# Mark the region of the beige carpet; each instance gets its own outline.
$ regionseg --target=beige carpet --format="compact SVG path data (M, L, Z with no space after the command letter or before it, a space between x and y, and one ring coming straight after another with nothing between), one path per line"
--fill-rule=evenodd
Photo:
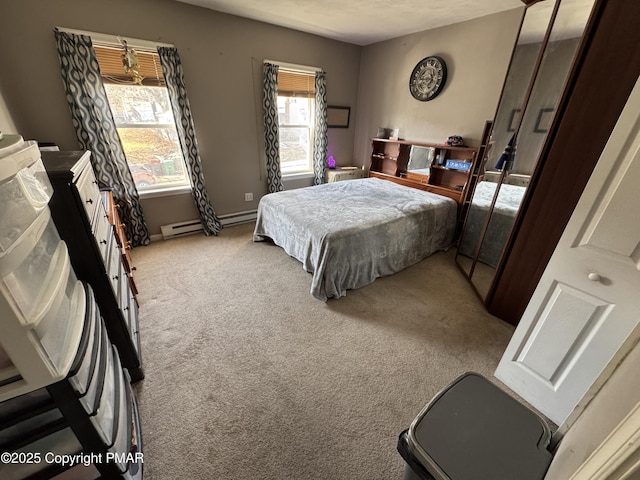
M219 237L189 236L135 249L136 279L140 292L140 325L146 379L136 385L143 424L145 479L270 480L296 479L401 480L404 464L396 449L397 436L411 422L428 400L460 374L472 370L491 376L514 328L488 314L454 264L454 251L438 253L410 268L348 293L346 297L324 303L309 295L311 275L303 271L301 264L271 243L252 243L253 223L225 229Z

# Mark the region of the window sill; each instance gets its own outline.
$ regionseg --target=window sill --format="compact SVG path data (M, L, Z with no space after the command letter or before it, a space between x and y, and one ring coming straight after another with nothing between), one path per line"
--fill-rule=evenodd
M191 186L183 186L179 187L160 189L151 189L143 191L139 191L139 196L141 199L156 198L165 197L190 193L192 192Z
M284 174L282 175L282 179L283 181L305 179L314 177L314 173L312 172L301 172L303 173L288 174Z

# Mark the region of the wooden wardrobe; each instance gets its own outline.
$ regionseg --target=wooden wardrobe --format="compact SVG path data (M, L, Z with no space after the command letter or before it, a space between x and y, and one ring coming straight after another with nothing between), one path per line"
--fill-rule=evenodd
M529 185L494 277L484 301L490 313L514 325L519 321L574 209L640 73L640 3L635 0L596 0L566 84ZM523 1L529 5L537 2Z

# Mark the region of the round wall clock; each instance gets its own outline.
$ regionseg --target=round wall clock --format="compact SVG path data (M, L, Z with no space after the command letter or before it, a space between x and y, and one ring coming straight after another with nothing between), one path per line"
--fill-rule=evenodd
M412 72L409 81L409 88L413 97L420 101L429 101L436 97L441 91L445 84L447 76L446 64L442 58L437 56L429 56L420 61L415 67Z

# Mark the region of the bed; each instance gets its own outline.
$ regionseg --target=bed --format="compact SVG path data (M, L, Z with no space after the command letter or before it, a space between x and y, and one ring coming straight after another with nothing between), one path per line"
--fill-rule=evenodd
M500 187L499 193L483 243L477 260L496 268L509 235L527 187L503 183ZM475 251L496 189L497 183L489 181L481 181L476 187L462 237L458 249L459 253L471 258L475 257Z
M326 184L269 194L260 200L253 240L257 242L269 239L282 248L286 253L300 261L306 271L312 273L311 295L323 301L344 296L347 290L359 288L372 282L379 277L393 274L420 261L430 255L451 245L456 223L457 203L449 198L375 178L365 178Z

